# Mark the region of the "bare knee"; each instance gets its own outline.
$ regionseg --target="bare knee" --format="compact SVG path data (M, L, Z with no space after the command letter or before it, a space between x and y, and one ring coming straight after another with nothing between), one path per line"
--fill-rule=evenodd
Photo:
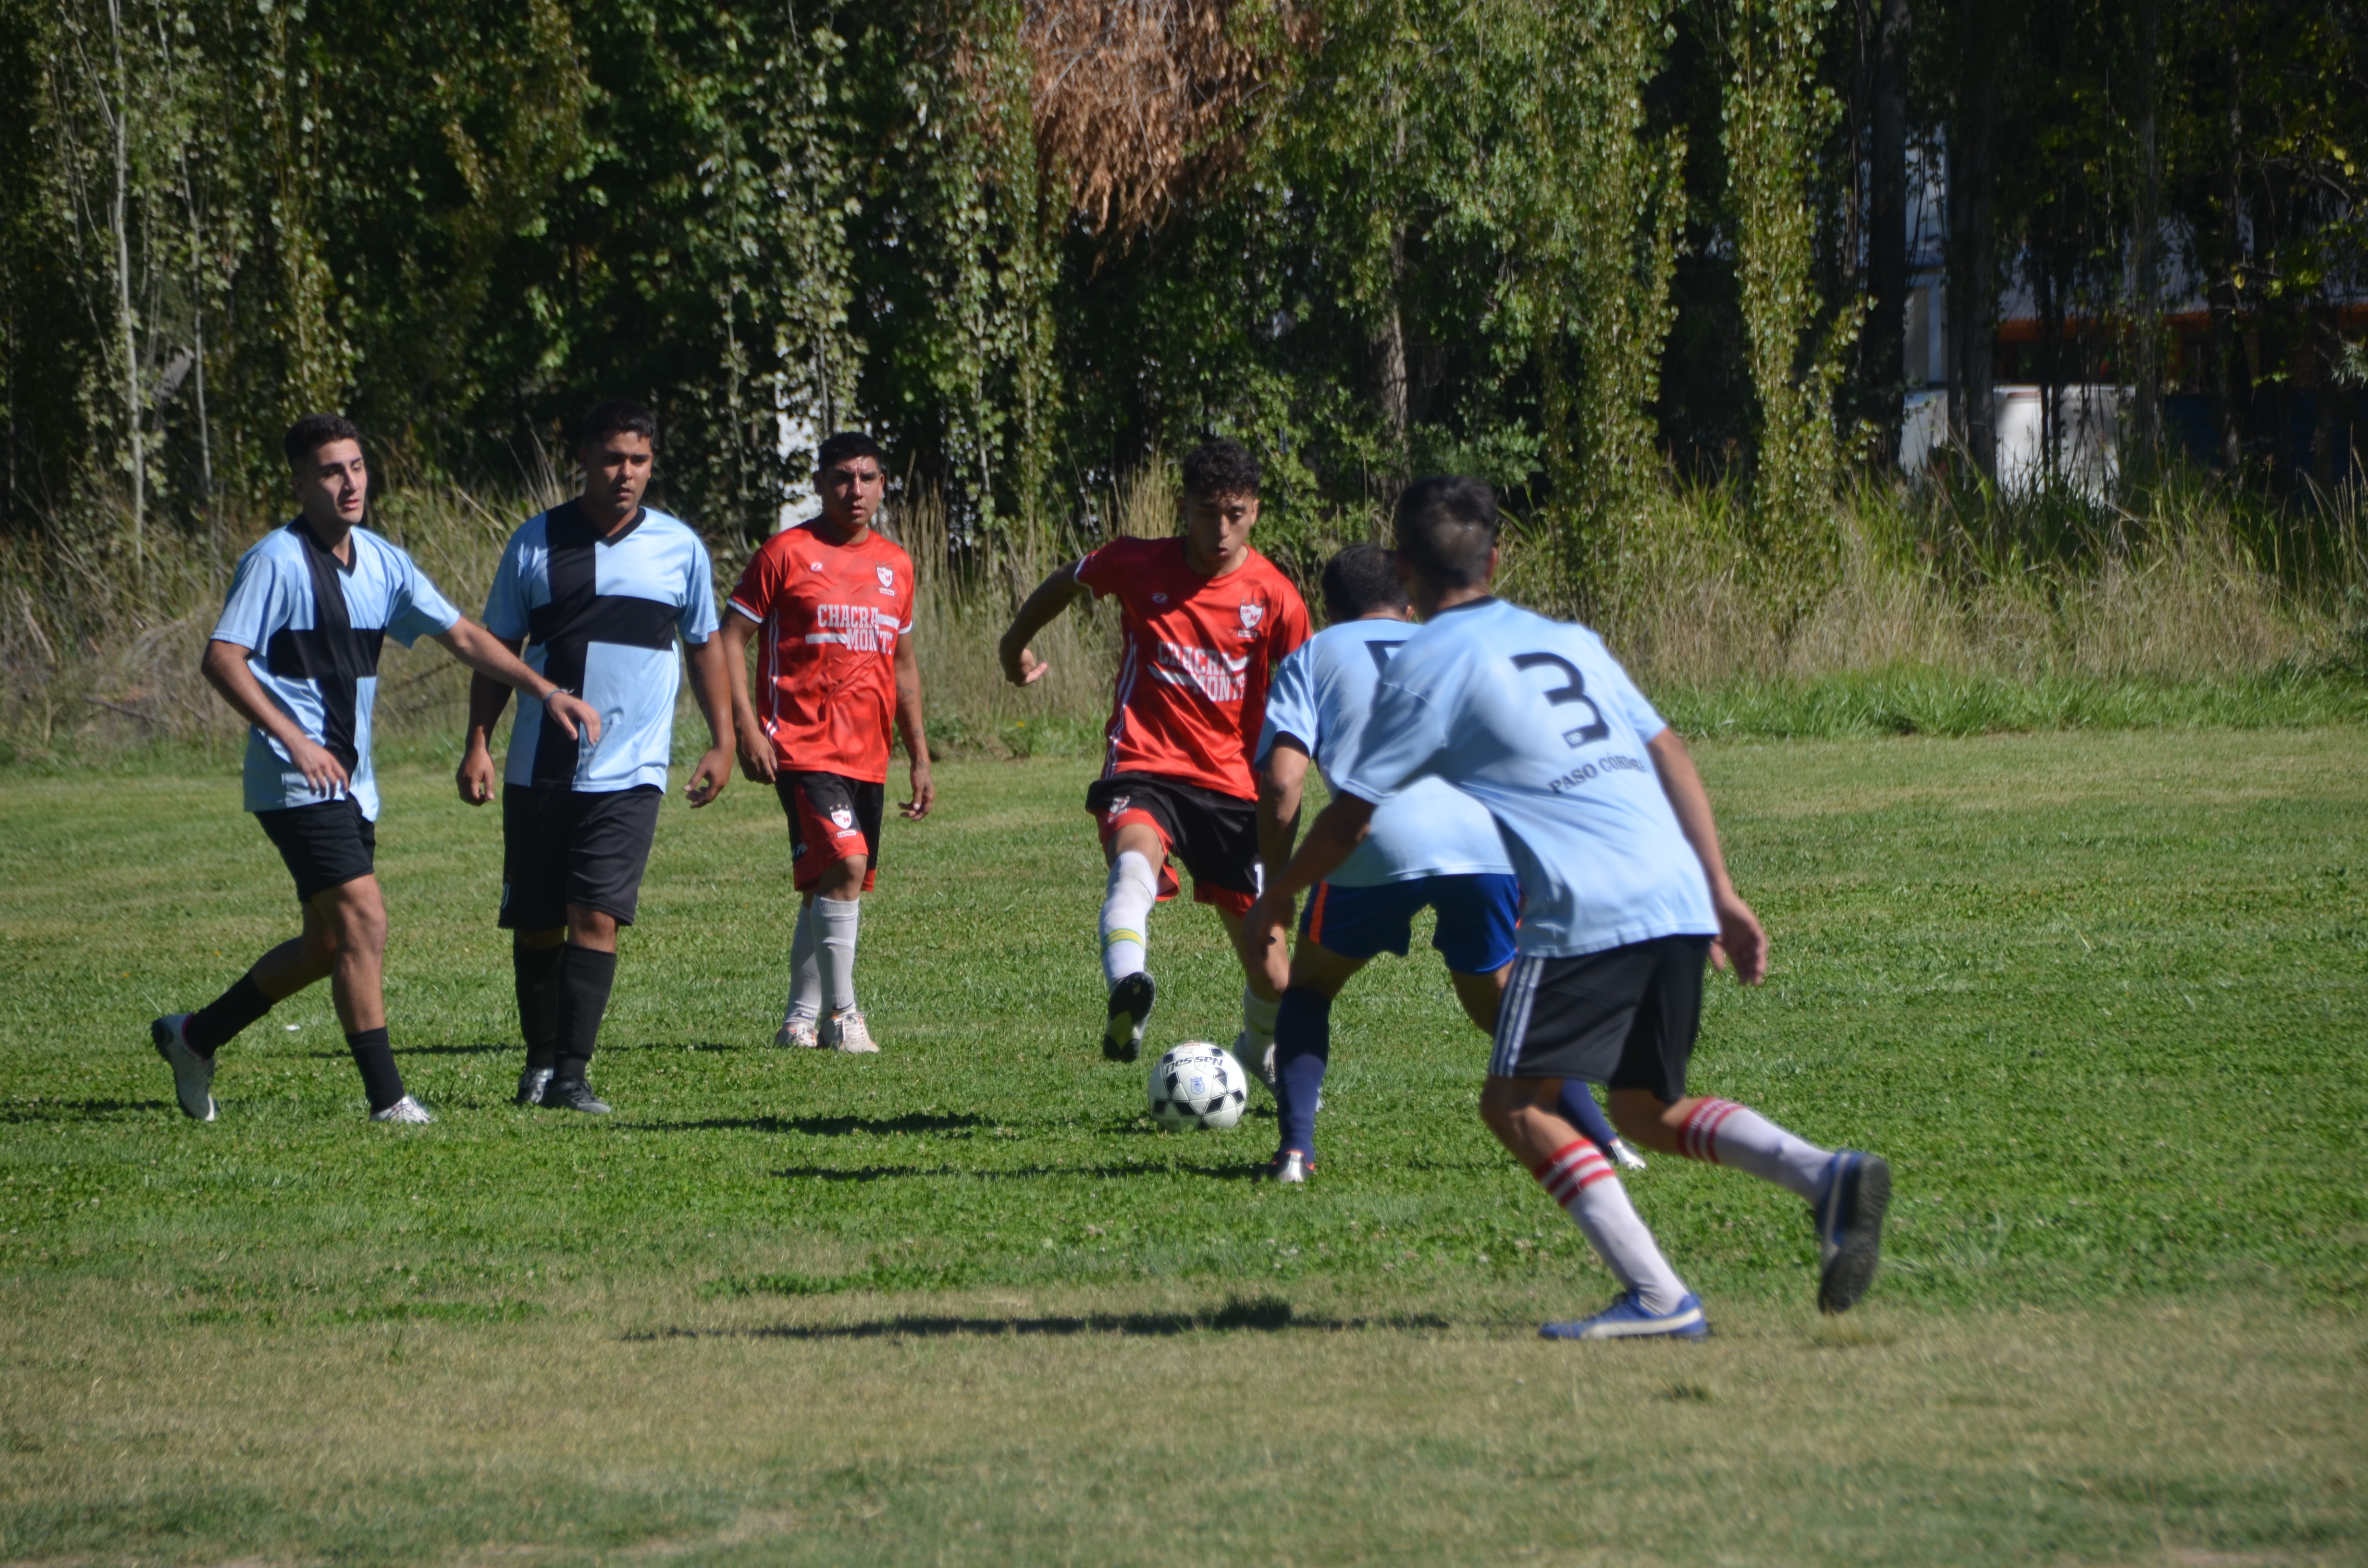
M1541 1135L1538 1123L1551 1111L1536 1103L1535 1086L1520 1080L1492 1076L1486 1082L1480 1102L1481 1118L1497 1137L1510 1147L1520 1148L1536 1141Z
M332 891L324 918L306 933L310 940L317 932L325 941L324 956L341 960L382 954L387 928L382 899L374 879L360 879Z
M814 893L817 896L839 902L852 901L860 897L869 863L867 856L853 856L833 862L822 871Z

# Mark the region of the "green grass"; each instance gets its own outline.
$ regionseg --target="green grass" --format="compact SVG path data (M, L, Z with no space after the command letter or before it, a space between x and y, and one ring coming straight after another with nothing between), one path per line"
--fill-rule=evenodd
M1264 1108L1232 1135L1166 1136L1144 1119L1139 1075L1099 1062L1092 919L1101 879L1075 761L946 765L934 820L891 826L860 976L885 1055L861 1060L770 1051L788 944L785 833L768 794L740 784L707 812L669 805L594 1080L620 1108L599 1123L518 1110L506 947L492 926L499 827L423 766L390 769L381 860L393 917L389 1004L406 1073L442 1119L416 1132L370 1127L324 991L295 999L224 1051L215 1126L178 1119L143 1022L208 998L293 922L285 873L237 805L234 777L134 770L0 783L0 1561L835 1561L2360 1562L2367 1551L2368 1340L2362 1328L2368 1111L2368 733L2350 728L1708 745L1702 752L1741 881L1776 934L1776 973L1762 992L1713 989L1695 1078L1818 1139L1881 1148L1899 1176L1891 1267L1859 1314L1816 1319L1809 1233L1796 1202L1736 1175L1657 1158L1631 1188L1720 1331L1703 1346L1549 1347L1534 1323L1600 1302L1608 1283L1566 1223L1485 1136L1472 1111L1486 1044L1459 1017L1434 957L1376 964L1338 1006L1320 1186L1278 1193L1242 1179L1273 1133ZM1239 983L1206 913L1171 905L1154 923L1162 1040L1231 1037Z

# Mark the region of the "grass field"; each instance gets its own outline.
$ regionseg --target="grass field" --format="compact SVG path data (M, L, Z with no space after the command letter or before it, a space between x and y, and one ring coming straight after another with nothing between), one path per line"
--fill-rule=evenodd
M769 793L740 785L707 812L669 806L594 1080L620 1110L599 1122L510 1108L517 1061L505 946L492 927L499 829L425 767L393 771L381 835L394 1042L436 1127L369 1127L324 987L224 1049L219 1124L187 1124L143 1037L148 1017L207 1000L292 923L285 873L237 805L234 770L0 778L0 1562L801 1562L2300 1563L2368 1561L2368 731L2348 728L1707 745L1702 752L1741 881L1776 936L1776 972L1763 992L1714 991L1695 1077L1819 1139L1882 1149L1899 1176L1891 1267L1859 1312L1818 1320L1807 1224L1795 1201L1738 1176L1658 1158L1630 1187L1718 1331L1702 1346L1548 1346L1535 1323L1601 1304L1610 1285L1568 1224L1485 1136L1471 1110L1485 1053L1429 955L1375 965L1338 1007L1320 1186L1276 1192L1243 1179L1274 1131L1265 1108L1232 1134L1180 1138L1149 1129L1137 1074L1099 1062L1092 922L1101 881L1075 761L947 765L933 821L891 826L860 976L884 1055L868 1060L771 1051L787 949L786 838ZM1154 924L1162 1040L1231 1037L1239 984L1206 914L1172 905Z

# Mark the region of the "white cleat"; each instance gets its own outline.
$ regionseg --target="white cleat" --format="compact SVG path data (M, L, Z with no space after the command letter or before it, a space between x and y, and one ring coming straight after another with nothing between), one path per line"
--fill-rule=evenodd
M370 1114L370 1121L383 1123L417 1125L433 1123L434 1119L431 1113L407 1094L392 1105Z
M820 1029L821 1041L838 1052L852 1054L877 1053L881 1049L870 1034L865 1016L859 1010L850 1009L845 1012L832 1014Z
M1615 1138L1612 1142L1611 1152L1616 1163L1624 1169L1632 1171L1641 1171L1646 1168L1646 1160L1623 1140Z
M215 1068L214 1060L199 1054L187 1043L185 1031L189 1014L176 1014L154 1019L151 1026L152 1045L173 1071L176 1098L181 1112L191 1119L210 1122L216 1119L218 1109L209 1089Z
M774 1047L785 1049L820 1049L823 1045L816 1020L812 1017L791 1016L786 1018L773 1040Z

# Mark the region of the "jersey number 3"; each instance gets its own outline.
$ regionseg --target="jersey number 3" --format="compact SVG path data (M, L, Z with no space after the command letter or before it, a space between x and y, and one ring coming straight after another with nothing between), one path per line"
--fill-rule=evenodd
M1578 703L1585 706L1592 717L1590 722L1564 733L1565 743L1573 749L1609 737L1611 731L1599 708L1585 693L1581 673L1569 660L1552 653L1532 653L1514 656L1511 661L1515 668L1525 672L1536 668L1556 668L1567 676L1568 684L1543 693L1549 704Z

